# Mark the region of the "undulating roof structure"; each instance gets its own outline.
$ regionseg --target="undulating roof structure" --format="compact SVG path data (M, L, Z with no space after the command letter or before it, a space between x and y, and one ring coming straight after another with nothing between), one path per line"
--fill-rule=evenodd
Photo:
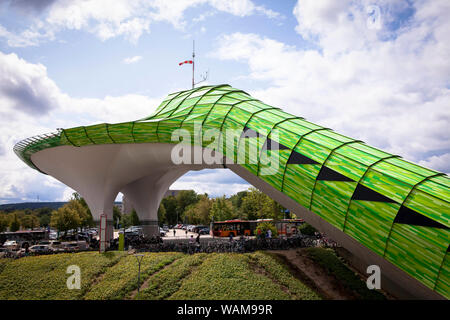
M17 155L32 168L48 173L33 162L33 155L47 149L60 147L81 148L96 145L125 144L174 144L180 141L172 141L173 130L184 128L194 136L200 136L210 129L220 130L221 136L216 140L192 139L191 143L204 148L213 148L228 159L232 159L241 171L235 171L249 181L273 193L275 199L302 217L299 206L311 214L308 218L316 227L332 225L326 231L337 230L332 236L342 233L342 241L354 241L415 279L431 291L448 299L450 295L450 258L449 254L450 232L450 178L444 174L406 161L400 157L372 147L361 141L350 138L261 102L245 92L226 85L200 87L171 94L164 100L153 115L136 121L113 124L108 123L64 129L53 134L30 138L18 143L14 149ZM258 150L257 162L238 163L239 153L243 143ZM279 155L278 166L273 174L261 174L268 156L275 152ZM224 147L225 141L236 138L228 134L232 129L241 133L236 146L230 149Z

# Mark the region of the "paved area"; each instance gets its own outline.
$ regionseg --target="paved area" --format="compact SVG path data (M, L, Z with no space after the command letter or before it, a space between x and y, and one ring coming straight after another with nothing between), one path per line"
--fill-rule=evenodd
M193 232L187 232L184 230L179 229L170 229L169 232L167 232L165 237L163 237L163 240L169 240L184 239L188 239L192 236L191 235L195 238L196 238L198 234ZM207 238L211 238L211 236L209 235L201 235L200 238L203 239ZM175 230L175 236L174 234L173 230Z

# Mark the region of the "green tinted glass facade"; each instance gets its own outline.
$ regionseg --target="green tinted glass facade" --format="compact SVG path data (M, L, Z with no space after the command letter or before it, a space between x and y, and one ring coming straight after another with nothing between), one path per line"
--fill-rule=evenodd
M132 122L113 124L102 124L60 130L53 134L31 138L18 143L14 148L17 155L31 167L38 170L31 161L31 155L43 149L66 145L78 147L97 144L150 143L178 143L172 140L172 132L177 129L185 129L194 136L205 135L208 129L218 129L221 135L211 142L192 138L191 143L215 148L228 158L238 162L240 156L247 161L241 165L254 174L374 252L392 263L446 298L450 297L450 262L449 254L450 232L450 179L444 174L417 165L367 145L361 141L349 138L263 103L244 92L226 85L206 86L171 94L161 104L152 116ZM264 164L272 151L279 154L279 167L271 174L262 174ZM258 151L256 159L250 159L245 150L251 148ZM237 143L231 148L225 148L224 144L233 141ZM244 134L238 135L229 134L228 128ZM273 147L268 148L268 140Z

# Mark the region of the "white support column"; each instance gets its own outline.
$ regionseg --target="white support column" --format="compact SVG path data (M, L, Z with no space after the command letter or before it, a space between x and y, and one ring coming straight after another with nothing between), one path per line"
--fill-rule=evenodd
M131 202L139 217L145 235L150 236L155 235L159 235L158 220L157 212L161 201L171 184L188 171L188 169L182 167L160 172L155 172L133 182L124 187L121 191L127 199L127 201Z

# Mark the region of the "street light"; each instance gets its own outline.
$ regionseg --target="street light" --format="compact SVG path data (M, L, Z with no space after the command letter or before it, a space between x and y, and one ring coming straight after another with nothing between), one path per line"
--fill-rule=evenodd
M139 267L138 272L138 294L139 296L140 288L140 275L141 263L143 259L144 255L142 254L137 254L133 255L136 257Z

